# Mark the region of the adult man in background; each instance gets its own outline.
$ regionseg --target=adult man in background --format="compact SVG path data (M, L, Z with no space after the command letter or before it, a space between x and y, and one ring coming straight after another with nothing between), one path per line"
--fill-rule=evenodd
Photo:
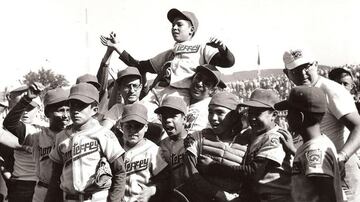
M301 50L289 50L284 53L283 58L285 66L284 72L287 76L295 85L299 86L303 85L316 87L321 89L326 94L328 107L324 117L321 123L321 131L327 135L333 142L338 152L339 163L345 163L345 169L346 175L343 181L342 186L345 192L348 202L360 201L360 195L355 195L360 192L360 176L359 159L354 155L353 155L360 146L360 117L358 113L352 97L348 91L344 87L337 83L323 77L318 74L318 62L308 55L308 53Z

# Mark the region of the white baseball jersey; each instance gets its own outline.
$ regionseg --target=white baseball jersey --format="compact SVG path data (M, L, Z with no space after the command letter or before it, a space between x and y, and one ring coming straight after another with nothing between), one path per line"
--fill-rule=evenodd
M120 145L115 135L109 130L101 126L97 120L94 119L90 120L93 127L86 130L74 132L70 126L57 135L55 145L49 156L52 161L63 165L60 188L66 193L73 194L80 192L84 193L89 185L88 182L91 176L95 174L96 168L99 161L102 156L106 157L109 163L111 163L116 159L121 156L124 152L123 148Z
M295 202L304 202L302 201L311 202L315 202L319 201L319 196L315 186L310 179L312 177L332 177L337 201L343 201L340 175L338 166L337 155L336 149L332 141L325 135L321 135L321 136L311 139L300 146L296 152L294 159L292 171L292 179L291 184L292 192L292 196Z
M256 157L262 157L276 162L279 166L268 168L266 175L258 181L258 189L256 190L259 194L266 193L271 193L277 195L290 195L290 182L291 178L290 174L291 162L290 156L286 154L280 141L280 136L283 136L277 131L281 128L277 126L272 129L264 133L253 138L251 142L250 146L247 152L245 160L245 164L249 163Z
M185 180L188 176L185 175L185 166L183 162L184 157L185 153L184 143L184 139L179 139L176 141L171 140L169 137L167 137L161 141L159 146L160 146L162 154L162 156L165 160L171 167L172 186L174 186L172 188L176 187L184 183Z
M196 42L191 40L180 43L175 43L173 49L168 50L159 54L150 60L151 63L156 73L161 72L164 64L168 61L172 60L170 68L171 70L171 78L170 85L177 88L189 88L191 80L188 79L193 76L195 72L197 66L205 64L209 64L212 58L219 50L210 46L204 45L206 44Z
M159 147L151 141L144 138L143 140L133 147L126 151L124 161L125 161L126 177L126 181L125 194L124 198L126 202L135 202L142 191L142 187L148 186L151 177L155 176L168 165L161 156L161 152Z
M192 133L196 131L200 131L206 128L210 128L211 127L208 121L208 106L210 102L211 98L211 96L200 101L190 105L188 111L186 115L186 122L185 126L186 130L190 133Z

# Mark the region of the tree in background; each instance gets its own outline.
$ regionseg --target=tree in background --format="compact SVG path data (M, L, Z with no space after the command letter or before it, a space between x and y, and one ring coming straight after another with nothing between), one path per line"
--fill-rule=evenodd
M69 85L69 83L67 79L66 79L64 75L53 73L55 72L50 69L47 69L47 70L42 67L38 72L35 72L31 71L25 75L24 74L24 78L23 83L27 85L28 85L34 82L39 82L49 89L53 89L59 87L64 87Z

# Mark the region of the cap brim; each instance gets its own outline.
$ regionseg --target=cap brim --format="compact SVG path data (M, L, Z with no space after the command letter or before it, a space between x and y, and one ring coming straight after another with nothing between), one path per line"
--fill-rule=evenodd
M170 106L163 106L159 107L153 111L157 114L161 114L165 111L169 109L173 109L181 113L185 114L186 113L182 111L177 108Z
M256 101L247 101L243 103L238 104L241 106L253 107L262 108L270 108L268 109L272 108L271 106L263 104L263 103Z
M124 123L130 121L135 121L143 124L147 124L148 122L147 120L135 114L132 114L125 117L122 117L120 121L120 123Z
M69 95L69 100L73 99L82 101L83 102L89 104L95 101L97 101L91 98L80 95L71 95L70 97Z
M168 14L167 12L167 17L170 22L173 23L174 19L177 17L181 17L190 21L192 21L180 11L179 10L174 8L174 9L169 10Z
M282 101L278 103L275 104L274 107L276 110L287 110L291 107L288 101L287 100L283 100L285 101Z

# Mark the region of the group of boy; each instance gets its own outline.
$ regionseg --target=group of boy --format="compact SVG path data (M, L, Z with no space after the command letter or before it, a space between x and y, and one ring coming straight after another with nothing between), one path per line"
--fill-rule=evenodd
M225 87L215 66L230 67L235 63L231 51L219 40L213 37L207 44L199 44L192 40L199 24L193 13L171 9L167 16L172 25L172 35L176 42L174 48L145 61L138 61L120 47L116 34L111 33L109 37L101 37L101 42L108 47L102 63L108 60L112 52L116 51L129 67L119 73L114 88L114 93L120 93L123 103L113 105L100 123L96 118L99 108L102 86L96 86L96 82L82 81L71 87L69 95L62 89L49 90L45 96L45 114L49 119L49 128L19 121L25 112L36 107L31 103L43 90L42 86L36 83L30 86L27 93L9 113L4 122L4 126L17 137L19 142L33 148L30 152L16 150L13 176L8 184L10 201L180 201L308 201L357 201L360 173L357 159L352 155L359 147L360 118L350 94L342 86L317 75L317 61L305 56L301 50L288 51L284 53L285 73L297 87L292 89L288 100L280 102L278 95L271 89L255 89L248 102L240 103L238 96L216 89ZM276 120L279 110L288 110L287 116L291 134L277 125ZM151 141L151 123L158 119L163 136L159 140ZM146 72L155 73L161 76L154 81L160 81L149 88L145 76ZM303 140L302 146L293 146L292 135L300 135ZM243 117L238 109L246 107L248 124L241 125ZM17 168L17 162L27 166L28 171ZM344 167L346 175L342 179L339 165ZM351 132L346 134L345 125ZM33 171L32 179L27 177ZM71 118L72 124L68 125Z

